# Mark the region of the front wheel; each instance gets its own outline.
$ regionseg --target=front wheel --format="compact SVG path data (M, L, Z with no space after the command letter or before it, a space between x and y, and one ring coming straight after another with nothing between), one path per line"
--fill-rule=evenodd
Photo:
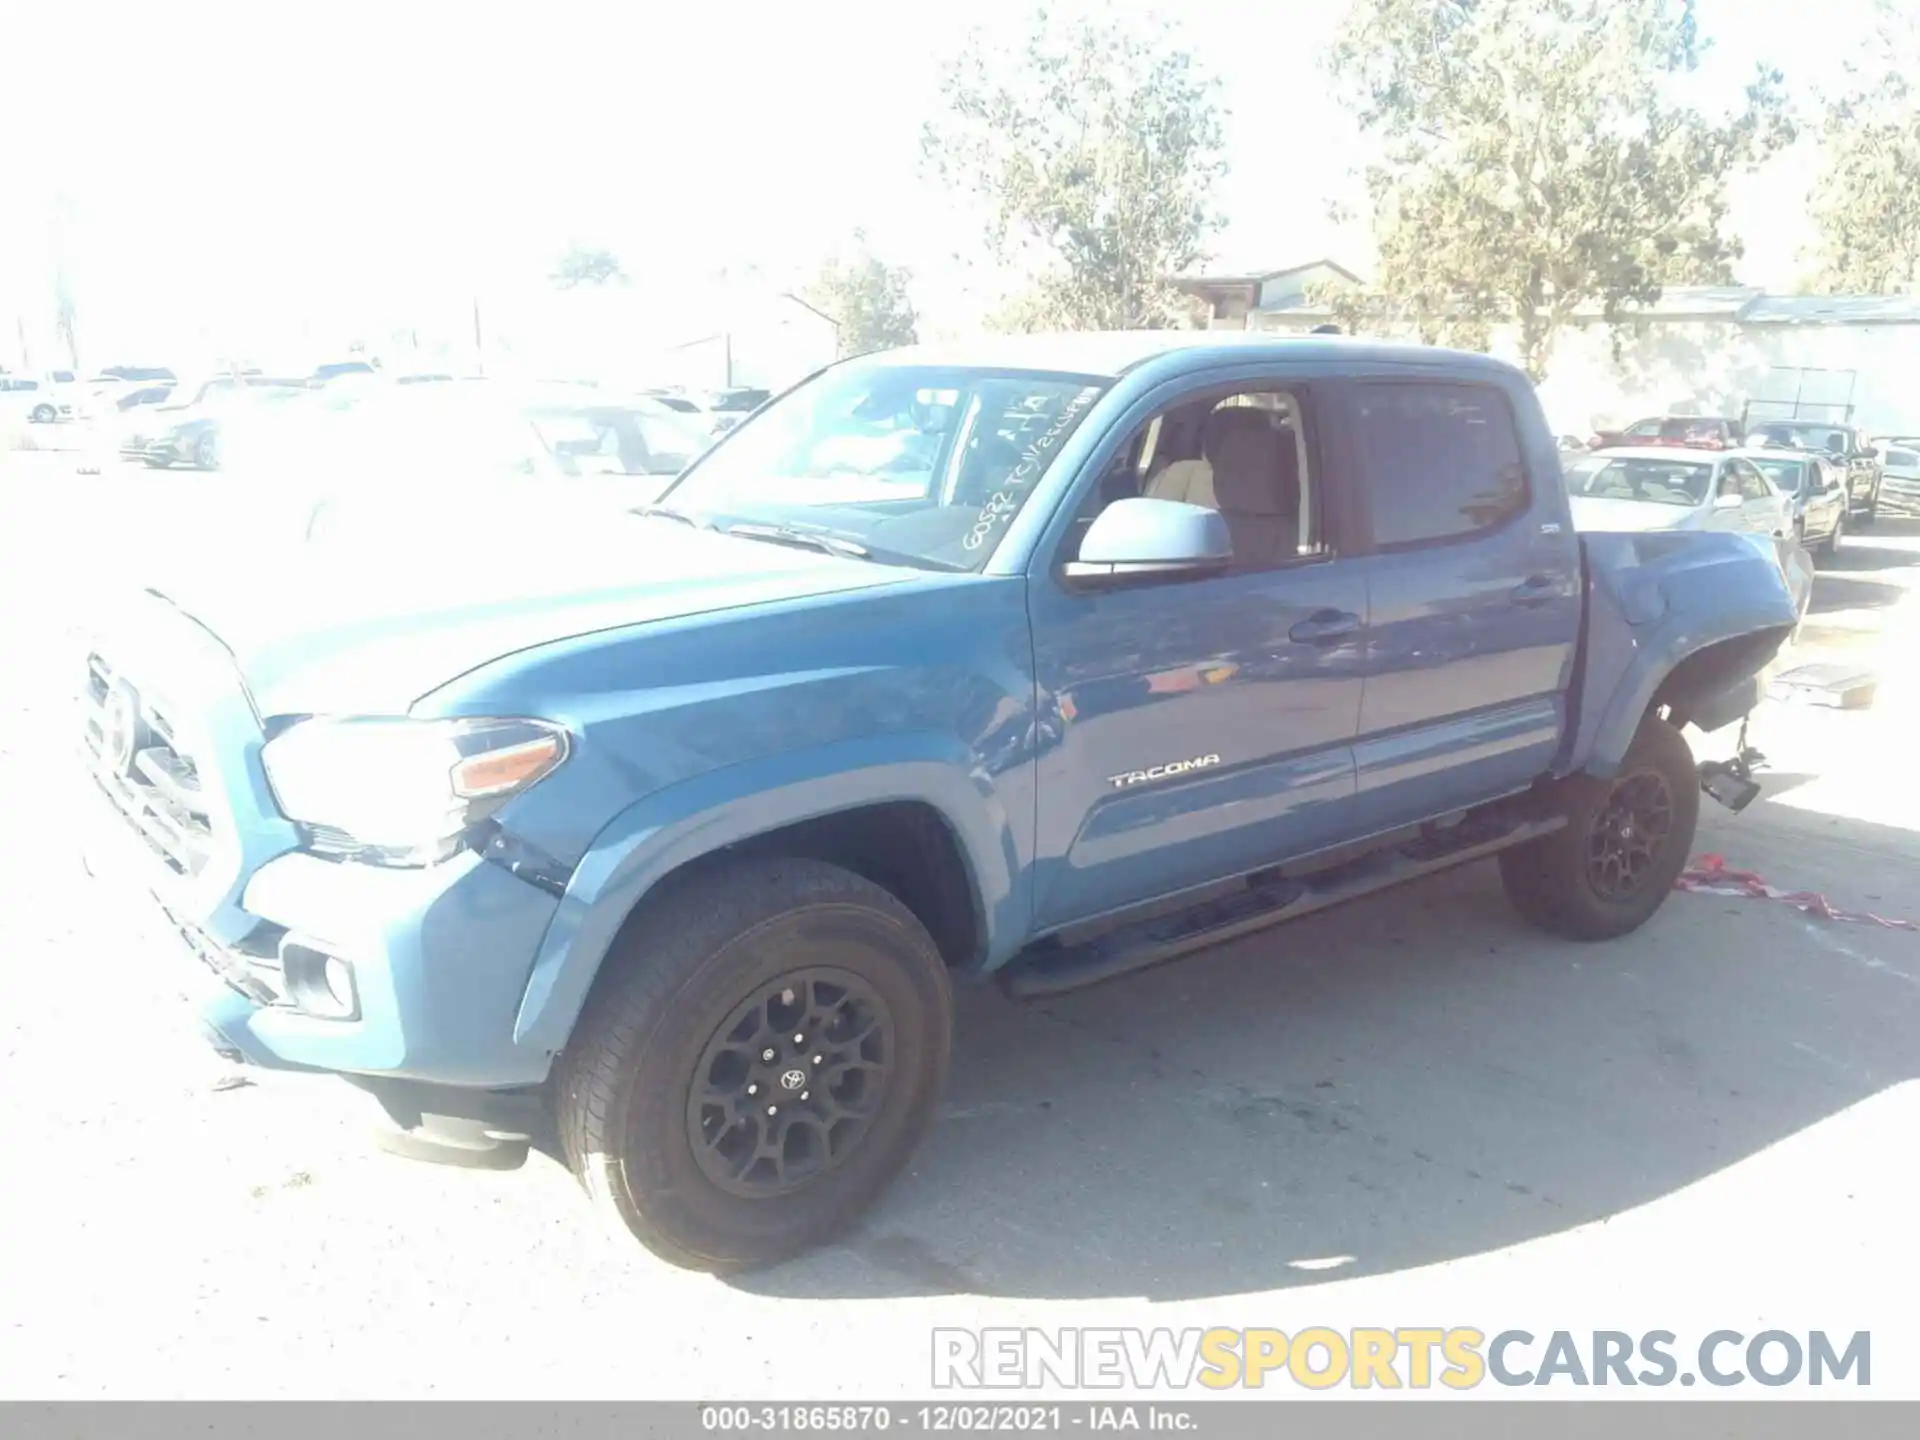
M51 424L57 419L57 413L53 406L43 403L33 408L30 414L30 423Z
M1499 855L1501 875L1506 894L1523 917L1544 930L1574 940L1599 941L1626 935L1642 926L1664 902L1686 864L1696 829L1700 799L1698 773L1692 752L1678 729L1650 715L1629 749L1617 776L1609 780L1581 774L1562 780L1558 807L1569 823L1561 830Z
M201 435L195 445L193 453L193 463L196 469L210 471L218 468L218 446L215 434L210 431Z
M655 1253L682 1267L723 1272L771 1263L810 1248L850 1225L900 1170L931 1121L947 1067L951 1026L951 992L943 959L916 917L888 891L850 872L817 861L773 860L734 865L684 884L630 924L561 1062L556 1098L560 1135L569 1164L593 1200Z

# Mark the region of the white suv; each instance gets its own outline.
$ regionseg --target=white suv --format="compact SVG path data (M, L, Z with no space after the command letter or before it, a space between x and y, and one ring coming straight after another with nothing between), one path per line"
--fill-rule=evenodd
M46 381L13 375L0 375L0 413L23 416L32 423L51 423L74 418L71 397L71 375L67 372L55 372ZM63 383L59 378L64 375L68 383Z
M1882 492L1885 497L1899 500L1902 509L1910 513L1920 506L1920 436L1901 436L1880 441L1883 472Z

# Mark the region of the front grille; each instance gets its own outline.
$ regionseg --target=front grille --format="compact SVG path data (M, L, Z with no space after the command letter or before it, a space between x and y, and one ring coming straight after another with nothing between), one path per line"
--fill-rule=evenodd
M278 945L287 933L284 928L263 921L232 947L219 945L197 927L180 919L162 905L161 912L177 931L191 953L230 989L260 1006L285 1006L290 1004Z
M181 746L165 699L139 688L117 672L99 654L89 655L85 697L85 745L95 781L168 867L184 877L198 876L212 849L211 813L202 792L201 778L193 758Z

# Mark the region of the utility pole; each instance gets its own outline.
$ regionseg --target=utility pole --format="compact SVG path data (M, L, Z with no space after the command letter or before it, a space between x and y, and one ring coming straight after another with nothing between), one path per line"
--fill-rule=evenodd
M472 307L473 321L473 332L476 356L477 373L485 375L485 365L480 305L477 293L473 297Z

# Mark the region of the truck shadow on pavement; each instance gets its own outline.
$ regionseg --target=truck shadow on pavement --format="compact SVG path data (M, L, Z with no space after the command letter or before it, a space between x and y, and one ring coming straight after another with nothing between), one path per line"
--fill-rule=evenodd
M1829 571L1816 572L1809 614L1823 614L1849 610L1886 608L1898 604L1910 593L1908 587L1891 582L1858 578Z
M954 1066L943 1119L911 1168L849 1240L779 1268L729 1282L749 1292L789 1297L934 1295L1180 1299L1261 1291L1424 1266L1542 1238L1660 1199L1920 1072L1920 935L1810 920L1783 904L1679 893L1639 935L1583 947L1531 932L1507 908L1493 865L1482 864L1077 995L1024 1005L981 990L962 992ZM1786 888L1829 887L1840 906L1894 909L1920 854L1920 833L1759 804L1738 819L1704 823L1698 850L1722 848ZM1801 777L1773 777L1776 798Z

